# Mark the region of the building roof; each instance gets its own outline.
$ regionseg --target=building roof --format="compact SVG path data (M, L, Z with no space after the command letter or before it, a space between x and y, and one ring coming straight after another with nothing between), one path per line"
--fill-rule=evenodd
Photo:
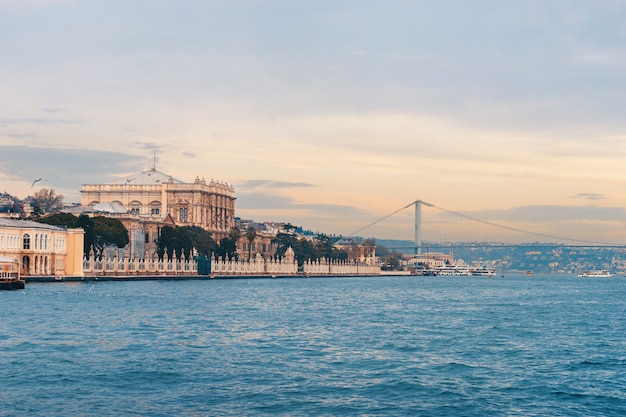
M111 183L114 184L120 184L143 185L158 185L171 182L176 183L183 183L182 181L178 180L167 174L161 172L155 169L150 169L152 170L145 171L122 178Z
M101 202L92 206L93 211L102 212L112 214L125 214L129 211L122 206L118 204L114 204L109 202Z
M28 220L20 220L14 219L0 218L0 227L25 228L52 230L58 231L59 230L66 230L60 227Z

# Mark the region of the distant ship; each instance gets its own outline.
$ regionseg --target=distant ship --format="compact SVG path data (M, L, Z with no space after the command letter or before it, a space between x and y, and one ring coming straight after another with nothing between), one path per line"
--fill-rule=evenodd
M606 278L614 276L607 270L587 270L585 271L581 271L578 273L578 277L600 278Z
M486 276L491 277L495 275L496 271L492 268L483 267L481 268L473 268L470 273L474 276Z
M525 272L526 276L533 276L533 271L529 270Z
M481 268L471 268L467 266L457 265L448 265L446 266L441 266L431 270L429 274L423 274L425 275L448 276L491 276L495 275L495 269L483 267Z
M455 265L449 265L445 266L442 266L435 268L435 275L440 276L471 276L472 274L469 268L465 266Z

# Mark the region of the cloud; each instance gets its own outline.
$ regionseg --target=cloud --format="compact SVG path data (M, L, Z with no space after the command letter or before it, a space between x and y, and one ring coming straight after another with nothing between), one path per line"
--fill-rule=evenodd
M30 133L15 133L13 134L8 134L4 135L4 136L16 139L29 139L38 137L37 135Z
M547 205L529 205L500 210L482 210L474 212L465 212L464 214L486 221L504 221L524 223L524 222L535 223L548 223L574 221L611 221L626 222L626 209L622 207L603 207L591 205L583 206Z
M162 150L164 146L163 145L158 143L151 142L131 141L130 145L140 149L154 151L152 150L158 151Z
M192 152L185 151L181 153L183 154L182 155L187 158L192 159L196 158L197 156L196 154Z
M396 56L391 56L390 59L391 61L402 62L406 62L419 61L427 59L427 55L394 55Z
M22 184L21 194L30 193L29 188L33 180L40 177L47 179L46 187L55 189L66 196L66 202L73 202L80 201L80 190L82 184L99 184L114 179L116 175L121 175L131 170L136 172L142 170L141 162L135 156L119 152L102 151L79 149L40 148L25 146L0 146L0 174L3 179L3 185L17 187L17 184ZM27 195L17 195L22 199Z
M76 0L0 0L0 6L8 6L25 8L32 7L37 7L55 5L62 5L71 4L76 2Z
M262 192L249 192L244 191L237 194L237 211L241 210L245 211L256 210L276 210L276 216L282 216L290 210L299 211L305 210L319 216L324 216L331 215L337 218L342 218L358 214L371 216L371 213L357 206L327 203L301 203L292 198L270 193Z
M309 183L299 182L292 182L269 180L248 180L241 183L237 184L237 188L241 190L253 190L261 188L270 189L300 188L315 187L315 185Z
M45 107L40 109L42 110L40 111L47 113L63 113L65 110L58 108L53 108Z
M241 209L246 210L281 210L293 208L295 207L295 202L293 198L278 195L269 193L257 192L240 192L237 193L237 210Z
M581 199L598 200L607 199L606 195L593 193L579 193L572 197L572 198Z
M70 120L72 119L48 118L0 118L0 124L9 125L34 125L42 125L65 124L63 125L72 124L82 124L86 123L82 120L78 119Z

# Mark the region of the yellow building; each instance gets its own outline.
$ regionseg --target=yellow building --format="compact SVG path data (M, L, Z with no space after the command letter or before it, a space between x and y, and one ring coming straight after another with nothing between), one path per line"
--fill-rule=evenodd
M84 233L83 229L68 229L30 221L10 219L0 219L0 255L20 260L22 276L36 275L41 276L83 276L83 266L82 261L83 255Z
M235 224L235 193L233 187L221 182L212 181L208 182L197 177L192 183L185 183L155 169L151 169L121 179L108 184L83 184L81 190L81 206L93 209L98 213L117 218L126 226L130 234L132 256L143 257L154 252L161 226L196 226L210 232L216 241L226 236Z

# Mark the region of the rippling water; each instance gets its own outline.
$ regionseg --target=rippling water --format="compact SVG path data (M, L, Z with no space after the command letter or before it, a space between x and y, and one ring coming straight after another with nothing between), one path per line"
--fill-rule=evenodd
M14 416L163 416L248 415L339 416L344 415L391 416L403 415L450 416L622 416L626 415L626 278L590 279L560 276L535 276L531 278L510 276L505 278L403 277L316 279L278 279L28 284L24 291L0 293L0 415Z

